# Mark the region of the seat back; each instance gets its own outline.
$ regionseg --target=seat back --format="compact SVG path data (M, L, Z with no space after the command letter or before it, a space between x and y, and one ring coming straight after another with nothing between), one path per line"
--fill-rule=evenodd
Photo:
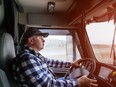
M9 83L8 79L5 73L1 68L0 71L0 87L11 87Z
M13 78L9 70L10 70L10 69L9 65L11 60L15 57L15 52L13 39L11 35L7 33L0 33L0 68L5 72L11 87L19 87L15 80Z

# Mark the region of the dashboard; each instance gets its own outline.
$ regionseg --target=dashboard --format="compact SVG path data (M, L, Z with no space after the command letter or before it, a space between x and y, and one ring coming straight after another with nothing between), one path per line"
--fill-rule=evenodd
M96 68L94 74L94 75L98 82L99 87L116 87L116 67L102 63L97 62L96 64Z
M113 70L109 68L102 66L101 65L100 70L98 76L102 78L103 79L108 81L109 79L108 80L109 76Z
M83 65L80 71L80 69L73 70L75 71L69 74L71 75L68 75L72 78L79 77L82 75L88 75L88 77L92 78L97 79L98 87L116 87L116 66L106 64L98 62L95 62L95 65L94 67L94 63L93 63L90 61L85 61L81 63L83 64L81 65ZM64 73L69 70L65 69L60 70L62 69L57 69L55 68L56 73L58 73L58 76L61 76L62 73L64 77ZM93 69L94 71L95 72L91 72ZM90 71L91 73L91 74L90 76Z

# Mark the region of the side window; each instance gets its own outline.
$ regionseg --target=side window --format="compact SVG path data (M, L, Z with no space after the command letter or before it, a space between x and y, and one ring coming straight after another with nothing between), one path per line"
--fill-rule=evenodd
M66 33L63 34L64 31L61 32L63 33L59 33L59 35L57 31L57 35L50 34L47 38L43 38L45 39L45 46L43 50L42 49L40 53L46 57L50 59L59 60L72 62L74 59L74 55L76 55L76 53L73 53L79 51L76 49L74 49L74 47L72 35L70 35Z

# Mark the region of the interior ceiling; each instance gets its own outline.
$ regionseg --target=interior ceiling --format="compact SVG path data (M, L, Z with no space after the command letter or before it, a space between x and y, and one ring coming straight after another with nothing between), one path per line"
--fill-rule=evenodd
M91 8L99 3L103 1L105 2L108 1L113 1L111 0L15 0L17 4L18 5L20 10L26 13L47 13L47 6L48 2L54 2L55 4L54 13L59 13L57 12L61 13L65 13L73 7L75 6L75 8L73 8L79 12L89 10L87 9Z
M47 6L48 2L54 2L55 4L55 10L53 11L58 12L66 12L73 2L73 0L15 0L18 5L19 6L23 8L23 12L30 13L46 13L47 11Z
M67 18L64 19L68 19L69 23L68 21L69 25L76 23L84 18L86 19L84 20L89 20L93 18L94 17L99 17L104 14L108 12L107 10L107 6L108 7L112 6L113 3L116 3L116 0L15 0L19 9L20 12L29 13L29 14L32 13L38 14L36 13L43 14L49 14L49 12L47 10L47 6L48 2L54 2L55 4L54 12L52 13L57 14L59 13L64 15L62 16ZM99 21L101 21L105 20L103 18L102 20ZM107 19L108 21L108 16ZM106 22L106 17L105 19Z

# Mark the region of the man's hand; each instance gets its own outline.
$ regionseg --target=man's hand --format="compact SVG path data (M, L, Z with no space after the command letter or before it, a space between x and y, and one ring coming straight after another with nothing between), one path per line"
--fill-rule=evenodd
M79 87L97 87L98 86L97 81L98 80L91 79L86 76L83 76L78 79Z
M77 68L81 66L80 63L81 59L77 60L76 60L70 65L74 68Z

